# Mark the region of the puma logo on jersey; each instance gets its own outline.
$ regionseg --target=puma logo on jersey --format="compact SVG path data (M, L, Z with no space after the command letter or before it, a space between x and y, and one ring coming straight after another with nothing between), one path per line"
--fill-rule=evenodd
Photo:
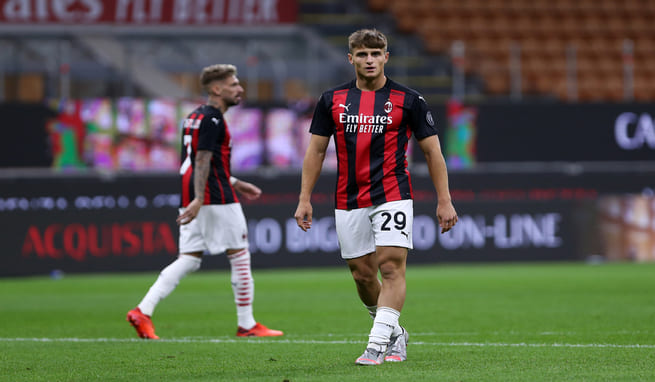
M403 231L401 231L399 232L408 238L408 234Z
M217 126L219 123L219 119L215 117L212 117L211 119Z
M351 103L347 104L349 105L339 104L339 107L345 108L344 109L347 113L349 110L349 106L350 108Z

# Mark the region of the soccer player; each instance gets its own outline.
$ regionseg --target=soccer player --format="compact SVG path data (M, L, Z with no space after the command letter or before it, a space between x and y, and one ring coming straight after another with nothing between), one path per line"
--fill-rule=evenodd
M312 217L311 193L320 174L330 136L334 136L338 162L338 171L335 198L335 222L342 256L349 266L360 298L374 320L365 352L355 361L360 365L378 365L384 362L401 362L407 359L406 348L409 335L399 323L399 316L405 300L406 290L405 272L408 249L412 249L413 204L410 177L407 166L406 153L409 138L414 134L425 156L431 178L438 195L436 214L443 233L451 229L458 220L449 192L446 164L441 151L434 120L423 97L415 91L399 84L384 75L384 65L388 62L387 40L384 34L374 29L362 29L350 34L348 59L355 71L355 79L323 93L317 103L310 128L311 138L304 158L298 207L294 215L299 227L305 231L311 227Z
M230 171L231 141L230 133L223 115L229 107L240 103L244 90L237 77L237 71L234 65L220 64L206 67L201 71L200 82L208 95L207 103L196 108L183 122L182 149L180 174L182 179L181 206L177 222L180 226L179 245L180 254L177 259L161 271L160 275L137 307L127 313L127 319L136 330L140 338L158 339L150 317L158 303L172 292L184 276L199 269L203 253L216 254L226 252L231 268L231 280L236 306L238 322L237 336L281 336L283 332L270 329L254 320L252 305L254 290L247 236L247 224L235 191L250 199L257 199L262 191L253 184L232 177Z

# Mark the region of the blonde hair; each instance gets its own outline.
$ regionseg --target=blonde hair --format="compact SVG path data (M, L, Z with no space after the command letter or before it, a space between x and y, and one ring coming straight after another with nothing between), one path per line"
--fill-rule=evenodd
M354 32L350 35L348 39L349 47L351 54L355 48L366 48L381 49L386 52L387 46L387 39L385 35L381 32L376 29L361 29Z
M203 68L200 77L200 82L203 88L207 90L208 85L215 81L220 81L237 74L237 69L234 65L228 64L217 64L209 66Z

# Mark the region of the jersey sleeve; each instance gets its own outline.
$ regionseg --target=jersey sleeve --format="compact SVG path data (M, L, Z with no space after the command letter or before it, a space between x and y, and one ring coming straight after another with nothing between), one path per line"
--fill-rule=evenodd
M334 131L334 123L328 106L331 102L326 94L323 94L320 98L316 106L310 127L310 133L314 134L328 137L332 135Z
M411 110L412 129L417 140L421 140L430 136L439 134L435 124L434 119L430 110L425 100L422 96L416 96L413 103Z
M219 140L220 135L224 133L225 129L223 118L211 114L203 117L199 127L197 150L207 150L212 151Z

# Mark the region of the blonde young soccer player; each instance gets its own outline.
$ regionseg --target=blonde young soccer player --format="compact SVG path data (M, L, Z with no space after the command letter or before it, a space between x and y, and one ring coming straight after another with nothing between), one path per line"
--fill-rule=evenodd
M384 67L389 58L386 37L378 30L363 29L350 34L348 59L355 69L355 79L323 93L316 106L310 129L312 134L303 164L301 189L295 217L298 225L304 230L311 228L312 218L311 193L319 176L330 137L334 136L338 162L338 172L335 199L335 220L342 256L349 266L360 298L374 319L367 347L356 363L362 365L378 365L384 362L399 362L407 359L406 347L409 335L399 323L399 316L405 301L406 286L405 273L408 250L412 248L413 203L410 176L407 166L406 153L408 141L413 133L425 155L431 178L438 195L437 216L443 233L451 229L458 219L450 197L446 167L433 118L423 97L415 91L397 83L385 76Z

